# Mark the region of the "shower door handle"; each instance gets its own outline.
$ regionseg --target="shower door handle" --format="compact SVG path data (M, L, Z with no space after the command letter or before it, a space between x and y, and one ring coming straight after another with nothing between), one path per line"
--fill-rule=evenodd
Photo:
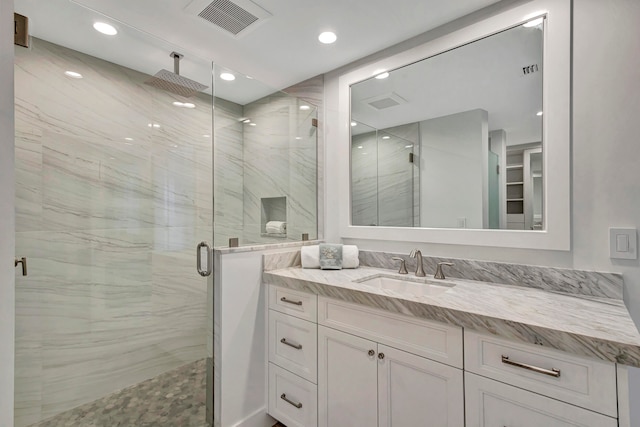
M213 268L213 252L211 247L208 243L203 241L197 245L197 270L200 275L204 277L210 276L212 272ZM202 250L204 247L206 250L206 258L207 256L206 265L206 269L202 269Z
M22 257L21 259L15 259L14 266L17 267L19 263L20 265L21 263L22 271L22 276L27 276L27 261L26 257Z

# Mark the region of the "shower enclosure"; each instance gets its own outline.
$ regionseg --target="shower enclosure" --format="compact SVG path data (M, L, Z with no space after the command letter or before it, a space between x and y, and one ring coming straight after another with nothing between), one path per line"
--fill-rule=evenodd
M16 47L15 69L16 153L16 253L29 259L28 276L16 279L16 331L15 426L131 425L142 426L207 426L213 421L213 275L205 279L196 273L196 245L202 240L226 247L229 238L238 238L240 245L274 243L317 237L316 184L317 109L311 104L237 73L236 87L224 86L219 77L221 68L178 47L120 24L120 36L131 38L132 48L144 53L149 66L141 70L108 46L95 45L90 52L60 38L35 33L28 49ZM180 73L210 88L188 98L145 84L162 65L171 69L171 51L183 54ZM16 11L29 16L37 29L39 13L16 1ZM287 223L283 233L267 232L267 222ZM95 14L78 6L78 14Z

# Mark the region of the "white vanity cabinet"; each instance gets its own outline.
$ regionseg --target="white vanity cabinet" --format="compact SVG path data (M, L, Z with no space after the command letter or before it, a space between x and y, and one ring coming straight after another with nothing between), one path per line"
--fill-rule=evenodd
M618 407L624 407L629 397L620 385L624 374L614 363L576 356L561 351L481 334L462 328L362 305L286 289L271 285L269 291L269 413L289 427L326 427L347 426L412 427L426 425L430 427L541 427L602 427L629 426L618 413Z
M458 328L332 299L320 297L318 301L318 422L319 427L349 426L412 427L423 424L428 420L428 425L435 427L464 427L463 372L460 368L447 365L422 356L426 355L461 366L462 360L462 329Z

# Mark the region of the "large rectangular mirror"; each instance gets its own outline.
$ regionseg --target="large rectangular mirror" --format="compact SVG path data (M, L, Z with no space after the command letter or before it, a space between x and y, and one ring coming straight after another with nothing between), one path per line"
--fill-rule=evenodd
M342 174L349 182L342 199L349 207L348 212L341 212L343 237L399 240L548 249L569 249L569 76L570 18L568 1L533 0L513 7L410 50L362 67L340 77L340 114L346 126L341 129L341 137L348 141L348 164L343 164Z
M543 192L531 190L535 183L543 180L542 167L528 168L531 173L525 175L525 160L531 165L530 150L543 150L542 131L543 116L542 103L543 47L544 16L474 42L392 71L386 71L351 86L351 127L352 225L412 227L543 230L544 220L541 209L534 210L533 193L543 200ZM534 170L538 179L532 179Z

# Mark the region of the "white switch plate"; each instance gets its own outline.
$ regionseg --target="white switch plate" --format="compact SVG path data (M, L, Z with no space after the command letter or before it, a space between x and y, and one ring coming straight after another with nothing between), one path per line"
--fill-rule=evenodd
M610 259L637 259L637 230L634 228L609 228L610 246Z

